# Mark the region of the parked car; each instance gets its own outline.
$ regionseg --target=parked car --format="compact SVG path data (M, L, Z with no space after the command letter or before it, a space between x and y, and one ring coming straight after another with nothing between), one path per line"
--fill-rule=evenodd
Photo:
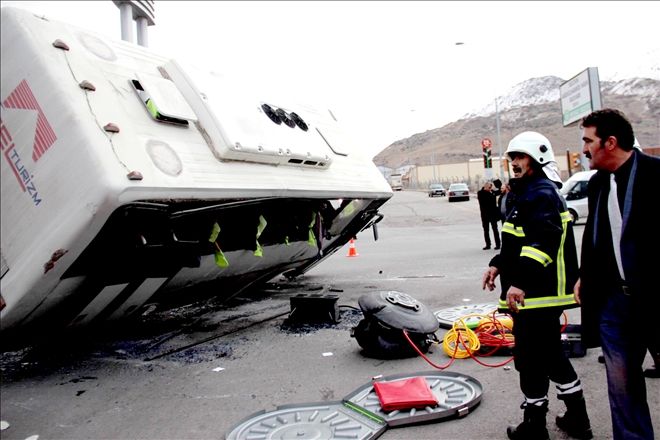
M469 201L470 198L469 193L469 189L466 183L453 183L449 186L448 193L448 202L463 201Z
M561 188L560 192L565 199L566 200L567 208L572 218L574 224L581 220L586 220L588 213L587 188L588 182L596 171L594 170L577 172L566 181Z
M446 191L445 187L441 184L431 184L429 187L428 196L430 197L441 196L446 196Z

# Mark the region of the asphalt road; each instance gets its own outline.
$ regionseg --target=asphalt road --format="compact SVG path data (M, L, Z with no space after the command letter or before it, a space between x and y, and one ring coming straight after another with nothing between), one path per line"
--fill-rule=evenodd
M260 411L270 411L281 405L337 402L378 376L424 372L443 373L419 357L385 360L366 357L350 332L363 316L356 308L361 295L381 291L403 291L432 310L496 301L496 294L481 290L481 276L494 250L484 251L476 196L468 202L448 203L446 198L428 198L424 192L400 191L382 208L385 218L379 225L379 241L375 241L370 231L361 232L356 241L357 257L347 258L347 246L297 280L275 279L263 290L243 294L224 305L211 302L168 311L146 310L141 321L95 332L52 339L46 343L14 349L0 355L2 377L0 407L1 419L9 426L0 432L1 439L26 439L33 436L43 439L201 439L224 438L238 423ZM470 359L459 359L444 371L473 377L483 388L480 404L464 417L387 429L381 439L506 439L506 426L521 421L521 398L516 370L505 367L485 367ZM590 350L585 357L572 359L583 383L596 439L612 438L604 369L597 361L599 350ZM339 295L340 323L296 326L286 321L291 297L301 293ZM660 433L660 379L646 379L656 433ZM568 438L554 426L554 416L563 409L551 388L548 425L552 439ZM435 365L445 366L451 359L436 345L427 356ZM482 358L493 365L507 359L506 355ZM580 323L577 309L568 314L569 323ZM441 328L436 334L441 340L446 330ZM300 439L313 438L313 434L300 434ZM582 225L575 229L581 237ZM653 364L648 357L645 366Z

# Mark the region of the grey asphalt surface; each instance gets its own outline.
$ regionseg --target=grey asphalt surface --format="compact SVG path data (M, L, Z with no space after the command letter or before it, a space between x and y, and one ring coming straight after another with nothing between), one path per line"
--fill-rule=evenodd
M275 279L262 291L247 292L225 304L208 303L145 314L139 323L124 324L106 331L53 340L44 345L22 347L1 354L0 418L10 426L0 432L1 439L123 439L222 439L237 423L262 410L270 411L281 405L339 401L375 376L437 371L420 357L386 360L365 357L349 330L362 318L357 299L365 293L394 290L407 293L434 311L462 305L496 301L497 294L481 290L481 276L494 250L484 251L476 195L468 202L448 203L446 198L428 198L424 192L399 191L382 209L386 217L379 225L379 240L375 242L370 231L361 232L356 239L357 257L347 258L347 246L297 280ZM387 429L380 438L385 439L506 439L506 426L521 421L521 397L516 370L503 367L488 368L470 359L459 359L445 370L475 377L483 386L482 402L465 417L433 423ZM585 357L572 359L583 383L595 438L612 438L604 366L597 362L598 350L589 350ZM300 293L339 294L341 321L336 324L296 326L286 324L290 297ZM647 379L647 389L656 432L660 434L660 379ZM548 425L552 439L568 438L554 426L554 416L563 410L551 388ZM447 365L449 358L438 345L427 355L434 364ZM569 323L580 323L578 310L568 312ZM482 359L493 364L508 359L503 355ZM446 331L441 328L436 335L441 339ZM575 227L580 238L583 226ZM644 366L653 365L649 356Z

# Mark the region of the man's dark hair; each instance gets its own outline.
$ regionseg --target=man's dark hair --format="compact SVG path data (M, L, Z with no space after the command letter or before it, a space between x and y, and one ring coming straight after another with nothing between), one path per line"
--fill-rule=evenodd
M633 149L635 139L633 129L631 124L624 114L624 113L616 109L606 109L598 110L591 113L583 118L581 123L581 127L596 127L596 135L601 139L601 143L611 136L616 137L619 145L623 150L628 151Z

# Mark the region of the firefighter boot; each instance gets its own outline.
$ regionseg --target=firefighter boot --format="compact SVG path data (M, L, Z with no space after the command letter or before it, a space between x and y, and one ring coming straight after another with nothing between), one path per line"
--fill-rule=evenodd
M510 440L549 440L549 435L546 426L546 414L548 410L548 402L546 401L540 406L524 403L520 406L524 411L524 421L517 426L509 426L507 429L507 434Z
M593 434L591 428L586 408L586 404L582 391L564 396L559 396L560 400L564 400L567 408L566 412L557 416L556 421L557 426L573 438L584 440L588 440L593 438Z

